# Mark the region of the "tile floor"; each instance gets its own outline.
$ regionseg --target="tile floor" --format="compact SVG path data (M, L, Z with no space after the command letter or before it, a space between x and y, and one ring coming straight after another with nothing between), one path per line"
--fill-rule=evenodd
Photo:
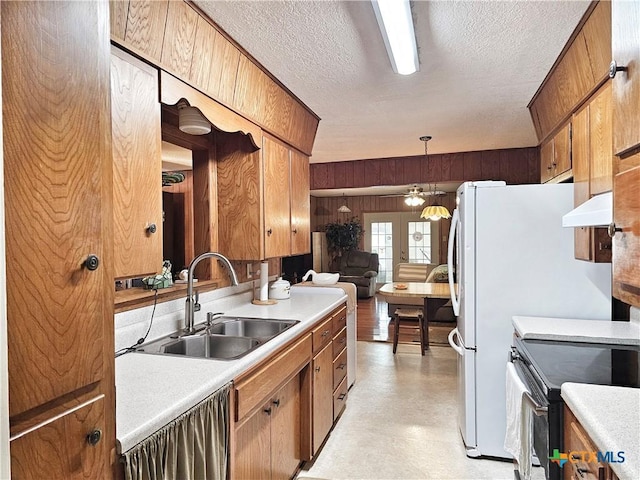
M392 344L379 342L358 342L358 376L355 384L349 392L347 407L314 463L305 465L298 476L301 479L514 479L512 463L466 457L456 422L456 385L457 381L455 352L450 347L434 346L422 357L419 352L419 346L400 344L396 356L392 352ZM534 478L545 478L541 468L534 468Z

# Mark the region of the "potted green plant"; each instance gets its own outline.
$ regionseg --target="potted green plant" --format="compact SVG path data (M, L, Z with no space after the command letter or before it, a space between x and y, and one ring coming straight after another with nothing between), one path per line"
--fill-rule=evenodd
M344 252L357 249L364 232L362 225L357 217L353 217L344 223L336 222L332 222L325 225L325 230L327 241L327 246L328 252L331 257L331 261L332 269L335 269L338 259L342 256Z

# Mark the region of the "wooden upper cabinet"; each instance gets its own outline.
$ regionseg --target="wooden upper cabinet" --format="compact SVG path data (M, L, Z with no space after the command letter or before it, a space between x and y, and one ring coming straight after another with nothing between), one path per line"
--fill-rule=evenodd
M530 111L539 141L546 138L564 122L592 92L596 90L607 74L609 60L607 59L611 46L611 23L610 6L608 1L600 1L592 4L587 10L577 29L572 35L547 77L529 104Z
M169 0L163 0L154 1L144 0L130 0L129 5L125 36L124 40L128 47L143 54L149 58L159 63L161 59L164 35L167 18Z
M159 272L162 266L163 231L162 210L161 108L159 101L157 70L114 47L112 51L111 63L113 176L114 180L113 193L114 248L115 278L138 277Z
M612 125L611 82L607 82L594 96L589 103L589 125L590 137L589 141L590 159L590 194L595 195L606 192L611 191L613 179L613 169L612 136L613 132Z
M640 210L640 165L620 173L614 178L614 223L617 230L613 239L613 296L629 304L640 307L640 249L640 230L639 226Z
M265 257L270 258L290 255L291 248L290 211L290 195L289 172L290 168L289 151L287 146L267 136L263 136L263 150L262 148L264 175L264 211L265 219L264 223L265 235Z
M586 201L594 195L610 190L612 181L612 153L610 111L610 83L606 83L587 103L580 111L573 115L572 124L571 148L572 152L572 169L574 185L574 206L578 206ZM611 242L603 229L596 229L592 227L575 228L575 258L582 260L611 263Z
M540 155L541 165L541 183L552 181L563 181L570 177L571 163L571 122L568 122L565 126L560 129L554 136L541 145L541 151Z
M587 106L573 116L572 121L573 134L572 137L572 165L574 189L574 206L577 206L587 201L590 197L590 185L589 178L590 174L589 129L589 107ZM591 233L589 228L583 227L574 229L574 254L576 259L591 261Z
M612 53L613 59L619 67L628 67L627 71L618 71L612 81L613 125L613 150L615 155L623 155L640 146L640 16L640 2L634 1L613 0L612 5Z
M164 33L161 62L168 70L183 78L189 78L194 50L196 35L196 28L199 16L186 2L170 1L168 9L166 28Z
M291 255L298 255L310 252L310 190L309 167L309 161L308 157L295 150L292 149L290 158L291 164L290 168L291 174L290 182L291 198Z

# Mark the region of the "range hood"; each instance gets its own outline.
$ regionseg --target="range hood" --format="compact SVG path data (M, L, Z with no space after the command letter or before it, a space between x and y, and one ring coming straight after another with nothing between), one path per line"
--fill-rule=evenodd
M605 227L610 225L613 220L613 201L612 192L608 192L593 197L573 210L566 214L562 218L562 227Z

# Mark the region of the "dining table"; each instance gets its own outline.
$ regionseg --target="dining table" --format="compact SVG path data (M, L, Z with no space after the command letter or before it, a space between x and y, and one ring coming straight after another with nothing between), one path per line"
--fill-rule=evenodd
M383 285L377 292L384 296L388 303L398 303L402 304L402 299L408 299L423 298L424 342L428 349L429 343L429 318L433 318L437 310L451 299L451 293L448 283L420 282L391 282ZM457 283L453 286L457 291Z

